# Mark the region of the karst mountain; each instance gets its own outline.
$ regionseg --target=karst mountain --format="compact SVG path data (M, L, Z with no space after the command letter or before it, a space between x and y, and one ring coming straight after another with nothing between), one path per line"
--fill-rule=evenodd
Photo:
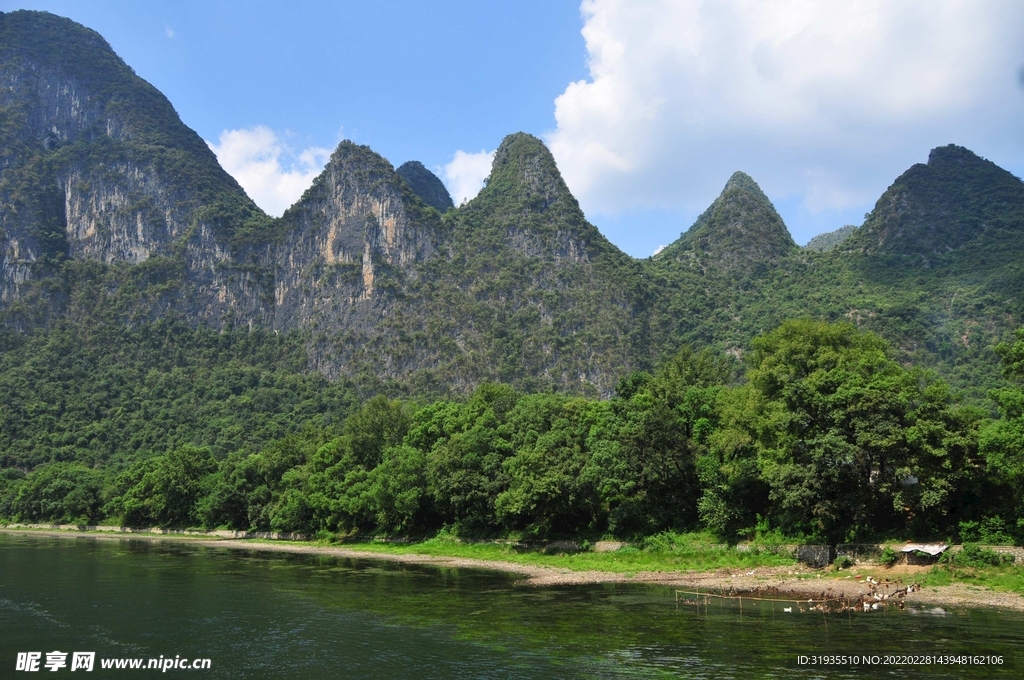
M939 371L959 387L981 393L995 366L990 349L1024 319L1024 186L1020 179L960 146L940 146L894 181L862 224L843 227L800 248L755 179L736 171L707 210L668 247L645 261L627 256L588 222L541 139L520 131L501 141L485 186L477 197L457 208L440 180L417 160L395 166L368 147L343 141L303 197L278 219L264 214L218 163L208 145L179 119L170 102L119 58L100 35L67 19L40 12L0 13L0 323L8 347L58 326L81 330L84 343L102 328L140 330L169 323L221 332L275 333L297 338L304 350L303 370L353 382L363 389L428 395L465 393L483 382L506 382L528 391L554 390L609 397L624 376L654 367L682 345L713 346L741 356L754 336L793 316L846 320L884 335L903 357Z

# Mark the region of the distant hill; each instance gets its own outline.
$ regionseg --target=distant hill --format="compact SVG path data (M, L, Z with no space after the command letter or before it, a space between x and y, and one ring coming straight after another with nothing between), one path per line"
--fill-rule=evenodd
M397 168L397 172L407 183L416 195L428 205L443 213L450 209L454 208L453 200L441 180L418 161L408 161Z
M916 164L899 176L880 198L859 232L845 243L844 250L876 254L904 255L908 264L928 266L947 259L950 254L983 240L1019 240L1024 223L1021 207L1024 203L1024 183L1017 177L963 147L949 145L931 150L927 164Z
M753 268L772 265L796 251L797 247L777 211L752 178L740 171L732 175L717 199L678 240L669 245L655 256L656 261L663 263L673 261L703 270L746 272Z
M856 231L857 226L853 225L846 225L836 230L816 235L804 246L808 250L819 252L826 252L840 245Z

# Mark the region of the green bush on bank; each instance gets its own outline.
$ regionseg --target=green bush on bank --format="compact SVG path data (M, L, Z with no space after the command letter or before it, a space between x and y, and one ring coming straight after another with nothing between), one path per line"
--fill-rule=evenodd
M965 543L960 551L954 553L950 552L945 553L943 557L943 564L962 567L977 567L1000 566L1012 564L1015 559L1013 555L1002 553L971 543Z

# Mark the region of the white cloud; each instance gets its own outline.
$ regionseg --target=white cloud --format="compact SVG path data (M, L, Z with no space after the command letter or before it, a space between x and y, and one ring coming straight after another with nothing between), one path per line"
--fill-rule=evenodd
M652 257L658 254L662 251L667 247L667 246L663 244L662 245L658 245L651 255Z
M568 183L588 214L644 208L664 208L698 212L711 201L734 169L750 172L771 197L797 197L803 212L837 211L870 203L909 163L924 161L930 148L949 143L963 144L1001 164L1024 164L1024 140L1018 124L1024 115L1024 100L1016 81L1024 56L1024 2L929 0L822 2L815 0L585 0L581 5L590 79L571 83L555 101L556 128L546 138Z
M165 24L165 30L166 36L170 39L171 39L175 38L175 33L170 27Z
M309 147L296 153L272 130L265 126L256 126L251 128L222 131L218 144L206 142L214 152L223 168L236 179L255 203L270 215L279 216L289 207L297 201L326 164L331 150L318 147ZM287 169L282 163L282 159L286 159Z
M490 173L494 156L494 151L489 152L482 150L476 153L468 153L457 149L452 160L442 168L444 181L456 205L460 205L476 196L482 188L485 180Z

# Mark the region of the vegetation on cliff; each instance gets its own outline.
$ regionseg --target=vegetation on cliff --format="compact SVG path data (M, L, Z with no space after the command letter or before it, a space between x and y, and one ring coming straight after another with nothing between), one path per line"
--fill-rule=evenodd
M451 197L441 180L418 161L408 161L397 168L396 172L403 178L413 191L419 197L428 205L436 209L441 214L455 207Z

